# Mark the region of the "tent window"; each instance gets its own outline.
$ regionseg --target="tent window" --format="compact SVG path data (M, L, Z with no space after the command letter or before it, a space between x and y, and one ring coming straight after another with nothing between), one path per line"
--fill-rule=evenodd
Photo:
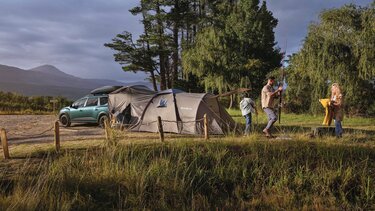
M161 98L157 107L159 108L162 107L167 107L167 99L162 98L162 100Z

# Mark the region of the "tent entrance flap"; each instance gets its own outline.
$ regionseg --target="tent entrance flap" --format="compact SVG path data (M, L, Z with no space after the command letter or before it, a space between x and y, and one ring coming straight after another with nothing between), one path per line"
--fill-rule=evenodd
M117 123L121 123L122 124L127 125L131 123L131 117L132 119L131 112L131 105L129 104L123 111L116 116L115 115L116 121Z

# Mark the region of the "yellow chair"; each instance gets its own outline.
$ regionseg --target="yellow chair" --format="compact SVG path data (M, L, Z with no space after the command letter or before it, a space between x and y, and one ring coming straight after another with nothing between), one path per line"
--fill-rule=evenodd
M319 99L320 102L325 109L325 115L322 125L330 126L332 122L333 116L333 112L330 105L331 100L329 99Z

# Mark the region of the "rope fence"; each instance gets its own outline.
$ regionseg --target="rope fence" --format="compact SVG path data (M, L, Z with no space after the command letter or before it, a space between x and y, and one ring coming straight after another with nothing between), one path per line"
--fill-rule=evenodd
M42 135L43 135L48 132L53 130L54 128L54 126L51 127L46 130L45 130L42 132L30 135L30 134L25 135L21 134L17 135L19 136L14 138L15 139L22 138L26 137L31 139L32 138L37 138L41 136Z
M120 123L124 121L121 121L112 123L111 125L113 128L116 124L120 124L126 127L133 127L141 125L149 125L154 124L158 122L157 120L153 121L145 122L141 120L137 123L132 124L128 124ZM164 126L164 123L184 123L182 124L193 123L201 122L205 119L203 118L200 119L188 121L168 120L162 120Z
M209 129L208 125L209 123L208 116L205 114L203 118L198 119L189 121L182 121L162 120L160 116L158 116L157 120L148 122L144 122L140 121L137 125L130 124L126 125L124 124L121 126L129 126L131 127L143 125L148 125L157 123L158 132L161 142L165 142L164 130L164 126L168 123L190 124L191 123L203 123L204 139L207 140L209 139ZM38 138L42 135L46 134L48 132L53 131L53 138L56 152L60 152L61 148L60 141L60 125L58 120L54 121L52 126L47 129L41 132L25 135L27 134L18 134L17 137L13 137L12 140L16 140L22 138L29 139ZM9 139L7 135L10 132L3 128L0 128L0 139L4 155L4 159L9 159L11 158L9 150L9 145L8 143ZM111 139L110 130L113 126L107 119L105 122L105 138L108 142Z
M139 131L135 128L139 128L142 126L149 126L153 124L157 124L158 122L157 120L153 121L148 121L146 122L142 120L140 120L134 123L130 124L123 123L124 121L125 120L119 121L112 117L110 126L114 128L119 128L124 131L128 132L135 131ZM202 130L203 133L204 131L204 121L206 117L207 119L207 127L209 123L209 119L208 116L199 119L187 121L177 120L161 120L162 122L162 126L166 126L167 123L174 123L182 125L187 124L193 123L197 124L197 123L202 125L198 125ZM216 115L215 118L221 126L222 128L227 129L224 131L228 133L231 132L243 132L238 128L237 124L231 127L231 125L221 118L216 118ZM176 133L181 134L181 130ZM206 128L208 129L207 133L209 133L209 127ZM230 128L235 128L231 130Z
M20 137L37 138L46 133L53 130L54 132L54 138L55 148L58 153L60 150L60 138L59 121L55 121L53 126L52 127L45 130L43 132L31 135L19 135ZM0 130L0 139L3 151L4 157L4 159L10 159L9 146L9 142L8 144L9 139L8 138L6 129L2 128Z
M156 121L148 121L146 122L141 120L135 123L131 124L127 124L121 123L124 121L116 122L115 118L110 121L112 122L107 124L112 128L120 128L120 130L127 132L135 131L139 131L135 128L139 128L138 129L142 126L149 126L155 123L157 127L157 131L160 135L160 140L164 142L164 126L169 123L176 123L177 125L195 123L195 124L200 123L203 125L202 130L203 131L205 135L205 139L208 139L208 134L209 130L208 125L208 118L206 114L205 113L204 117L199 119L187 121L173 120L163 120L159 115ZM182 130L180 127L178 134L181 134Z

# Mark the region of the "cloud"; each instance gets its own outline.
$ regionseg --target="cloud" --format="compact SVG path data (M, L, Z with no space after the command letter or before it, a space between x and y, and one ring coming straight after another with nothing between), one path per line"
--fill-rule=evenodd
M89 78L103 78L134 81L135 80L143 80L146 75L142 74L125 73L121 70L121 66L115 62L112 55L114 52L104 47L103 44L110 41L117 34L125 30L130 31L135 34L140 34L142 27L139 23L138 18L131 15L128 10L136 5L137 1L110 0L106 1L94 0L86 0L80 1L70 0L64 1L34 0L30 1L24 0L4 0L1 2L0 13L2 17L0 21L0 64L11 65L27 69L44 64L50 64L54 65L63 71L80 77Z
M1 0L0 12L1 16L0 23L0 64L11 65L22 68L28 69L39 65L48 64L54 65L63 71L83 78L97 78L133 81L142 80L147 76L144 74L124 73L118 63L114 62L113 51L103 46L104 43L108 43L116 34L126 31L132 32L135 38L144 30L138 18L132 15L127 11L138 4L139 0L66 0L62 1L40 0ZM356 1L344 0L316 0L312 1L290 0L267 0L267 6L279 20L279 24L275 31L278 46L284 50L286 41L288 54L298 51L307 32L307 27L311 21L317 21L319 13L322 9L342 6L347 3L354 3L364 6L372 2L363 0Z

